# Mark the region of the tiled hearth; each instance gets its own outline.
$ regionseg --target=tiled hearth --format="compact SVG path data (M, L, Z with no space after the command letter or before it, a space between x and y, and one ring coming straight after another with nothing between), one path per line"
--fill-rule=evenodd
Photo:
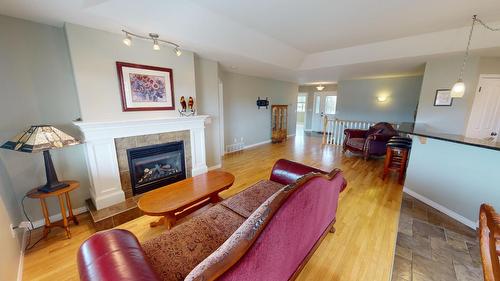
M133 195L127 153L127 149L151 145L167 143L177 141L184 141L184 151L186 167L186 176L187 178L191 177L191 171L192 167L191 162L191 154L190 133L188 129L183 131L180 131L156 134L135 136L120 138L115 139L116 152L118 161L118 165L120 174L121 186L125 194L125 198L131 198Z
M401 211L392 281L463 281L482 280L482 270L477 236L475 231L433 208L404 193Z

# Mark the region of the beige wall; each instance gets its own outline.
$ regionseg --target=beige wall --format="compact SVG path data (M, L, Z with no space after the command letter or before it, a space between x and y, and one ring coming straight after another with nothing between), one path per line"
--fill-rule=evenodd
M178 111L180 104L179 100L181 96L196 96L195 83L194 56L192 52L186 51L180 56L176 56L170 47L164 45L160 51L154 51L150 42L142 40L133 40L131 48L122 43L123 37L120 35L67 23L65 27L78 94L81 112L81 116L84 121L107 121L171 117L179 115ZM171 111L148 111L122 112L121 100L116 65L116 61L172 68L176 109Z
M9 228L8 228L12 220L9 217L2 198L0 198L0 246L2 253L1 252L0 273L0 280L16 280L17 276L20 258L20 245L16 239L12 237Z
M70 123L80 116L76 92L67 45L63 29L12 18L0 16L0 83L1 87L0 118L0 144L16 135L22 130L34 124L52 124L71 134L79 132ZM43 159L40 153L30 154L0 149L0 195L2 203L0 205L0 250L2 248L0 272L0 280L15 280L19 255L19 246L11 237L8 228L10 223L17 225L24 219L20 210L20 202L27 191L45 183ZM88 180L82 145L68 148L52 151L54 163L60 179L73 179L81 181L82 187L71 193L74 208L84 206L84 200L89 197L88 188ZM34 221L42 218L39 201L26 198L25 202L26 210ZM48 200L50 215L59 213L56 200Z
M289 116L288 121L288 134L295 134L296 114L296 104L298 92L298 85L293 83L238 74L230 72L222 72L221 79L223 83L224 93L224 119L225 141L226 145L233 143L235 137L239 143L242 137L245 145L249 145L269 141L271 137L271 112L270 107L257 109L256 102L258 97L264 98L269 97L270 105L275 104L287 104Z
M210 168L218 165L221 163L220 130L220 121L221 115L219 111L219 97L218 93L219 83L219 79L218 75L219 71L218 63L214 61L205 59L195 55L194 66L195 64L196 85L197 107L199 114L205 114L210 115L211 123L206 125L205 133L206 141L205 145L206 149L206 156L207 166Z
M74 135L78 135L78 130L71 125L72 121L80 116L76 92L67 45L63 29L21 20L5 17L0 17L0 82L1 88L0 119L9 121L0 123L0 143L14 136L27 127L34 124L52 124ZM11 198L3 198L8 212L15 212L14 208L18 208L22 199L27 191L45 183L45 179L43 159L41 153L29 154L0 149L0 173L5 174L10 185L3 188L11 188L16 203L11 202ZM71 194L74 208L84 206L84 200L89 197L88 187L89 183L82 146L75 146L58 150L51 151L56 169L60 179L73 179L81 182L82 187ZM25 204L27 212L34 221L43 218L38 200L26 199ZM59 213L58 203L54 200L48 200L50 215ZM23 218L19 216L10 216L16 218L16 225Z

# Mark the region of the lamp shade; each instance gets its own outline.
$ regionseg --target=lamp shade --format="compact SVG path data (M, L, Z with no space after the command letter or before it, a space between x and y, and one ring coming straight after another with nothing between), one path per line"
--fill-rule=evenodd
M34 125L0 146L1 148L30 153L40 152L51 149L60 148L73 145L80 144L80 141L56 128L49 125Z
M453 87L452 87L450 96L453 98L460 98L464 96L465 92L465 85L463 81L461 80L460 80L456 82Z

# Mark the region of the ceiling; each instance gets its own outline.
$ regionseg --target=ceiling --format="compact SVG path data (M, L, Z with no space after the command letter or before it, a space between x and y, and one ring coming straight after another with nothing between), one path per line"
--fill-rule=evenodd
M156 32L164 39L178 43L185 49L193 51L204 57L218 61L227 70L240 73L303 83L319 81L330 82L361 77L395 75L413 75L422 73L425 62L430 58L463 52L472 15L477 14L485 21L500 26L500 0L426 0L412 1L390 0L381 1L365 0L216 0L141 0L0 0L0 14L21 18L57 26L68 22L117 33L123 28L140 33ZM500 34L494 36L477 27L472 48L477 50L488 49L488 55L500 55L494 48L500 46Z

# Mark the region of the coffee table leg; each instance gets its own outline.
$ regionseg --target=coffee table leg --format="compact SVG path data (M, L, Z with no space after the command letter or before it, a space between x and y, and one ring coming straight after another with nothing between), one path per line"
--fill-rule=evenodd
M176 221L175 215L173 214L167 214L164 218L164 223L167 229L170 230L174 225Z
M150 227L155 227L161 225L163 225L165 220L164 216L163 218L162 216L158 221L152 222L150 223Z
M215 195L211 195L210 200L210 202L215 204L216 203L220 202L221 200L221 199L218 194L213 194Z

